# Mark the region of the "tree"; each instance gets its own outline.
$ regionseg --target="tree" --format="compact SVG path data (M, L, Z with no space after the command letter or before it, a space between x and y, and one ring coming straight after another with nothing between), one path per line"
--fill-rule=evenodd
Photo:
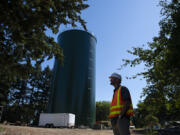
M180 40L180 0L173 0L169 1L165 0L160 0L160 4L162 7L161 14L164 18L159 23L160 27L160 31L158 36L153 38L153 42L147 44L146 48L140 47L133 48L133 50L128 52L137 57L132 60L126 59L124 65L125 66L129 65L133 67L140 64L140 63L144 63L147 70L143 72L136 74L134 77L141 75L145 78L147 82L147 86L143 90L143 96L145 97L144 104L146 104L146 110L151 109L148 111L154 112L156 117L158 117L160 121L164 119L165 120L170 120L180 119L177 115L175 119L174 115L179 113L180 108L179 103L177 103L180 99L179 95L180 88L179 90L180 84L180 52L179 54L180 48L180 44L179 46Z
M132 117L132 121L136 128L140 128L144 127L145 119L146 114L148 114L149 113L146 108L145 104L143 102L139 102L137 106L137 109L132 110L134 111L134 116Z
M86 31L85 21L81 17L81 11L87 8L89 6L84 2L87 0L34 0L36 1L28 0L1 0L0 5L0 60L0 92L0 104L6 105L7 99L7 94L10 87L12 83L18 80L26 80L33 71L36 65L40 65L45 59L45 58L50 59L54 56L59 59L62 64L63 60L63 52L62 50L52 37L47 36L45 32L49 29L55 34L59 31L59 26L62 24L76 26L77 24L76 22L80 23Z
M8 104L6 108L6 115L4 119L5 120L12 122L20 121L22 123L37 125L39 121L39 116L41 112L45 112L48 102L49 98L52 74L52 70L49 69L49 67L47 67L42 71L41 72L41 68L37 68L36 70L30 77L27 81L20 80L16 82L12 85L10 90Z
M145 117L145 122L147 126L151 128L156 125L158 125L159 120L158 119L158 118L150 114Z
M145 120L146 130L146 134L150 135L154 135L157 134L157 131L153 129L157 126L159 126L159 121L157 117L152 115L153 114L148 114L147 116L146 114Z
M39 78L35 76L34 77L30 84L33 86L34 86L35 90L34 88L33 99L34 99L32 103L29 104L34 104L34 109L33 107L34 112L33 123L34 125L38 125L40 113L44 112L46 111L49 100L50 94L51 83L52 81L53 71L48 67L46 67L41 73L39 76Z
M104 101L98 101L100 102L96 102L96 121L108 120L108 118L110 110L110 102Z

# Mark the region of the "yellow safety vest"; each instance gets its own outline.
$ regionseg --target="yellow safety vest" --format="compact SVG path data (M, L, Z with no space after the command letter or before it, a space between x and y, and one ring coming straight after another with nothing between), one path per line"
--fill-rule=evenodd
M123 107L124 107L125 101L123 101L121 93L121 85L117 91L115 91L112 101L110 108L110 111L109 118L115 117L119 115L120 115L121 112ZM133 108L131 99L130 98L131 103L129 108L127 112L126 113L127 116L133 116Z

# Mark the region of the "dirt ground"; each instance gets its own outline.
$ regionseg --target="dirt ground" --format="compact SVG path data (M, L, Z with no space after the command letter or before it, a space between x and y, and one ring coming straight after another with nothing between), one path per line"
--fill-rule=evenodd
M76 129L60 128L38 128L32 127L18 126L2 125L0 125L0 135L113 135L113 134L112 130L101 130L85 129ZM131 135L137 135L139 134L134 134L132 130L131 132Z

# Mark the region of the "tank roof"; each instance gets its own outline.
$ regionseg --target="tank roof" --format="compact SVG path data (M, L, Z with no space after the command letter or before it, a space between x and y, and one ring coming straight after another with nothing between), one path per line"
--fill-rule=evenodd
M60 35L65 32L70 31L82 31L87 33L91 36L95 38L95 39L97 43L97 39L93 32L87 31L83 30L85 29L77 28L72 29L74 28L69 28L67 29L66 29L60 32L59 36L58 34L58 39Z

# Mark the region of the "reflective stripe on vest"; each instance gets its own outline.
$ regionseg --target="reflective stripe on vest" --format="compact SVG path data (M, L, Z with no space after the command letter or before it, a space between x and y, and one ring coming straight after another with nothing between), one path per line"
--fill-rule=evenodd
M112 101L110 109L110 113L109 118L115 117L116 116L120 114L122 110L122 108L125 106L122 104L122 100L120 105L120 100L121 92L120 94L121 90L121 88L120 86L117 92L117 104L116 105L112 105L113 101ZM126 115L131 116L133 115L133 111L132 102L127 112L126 111Z

